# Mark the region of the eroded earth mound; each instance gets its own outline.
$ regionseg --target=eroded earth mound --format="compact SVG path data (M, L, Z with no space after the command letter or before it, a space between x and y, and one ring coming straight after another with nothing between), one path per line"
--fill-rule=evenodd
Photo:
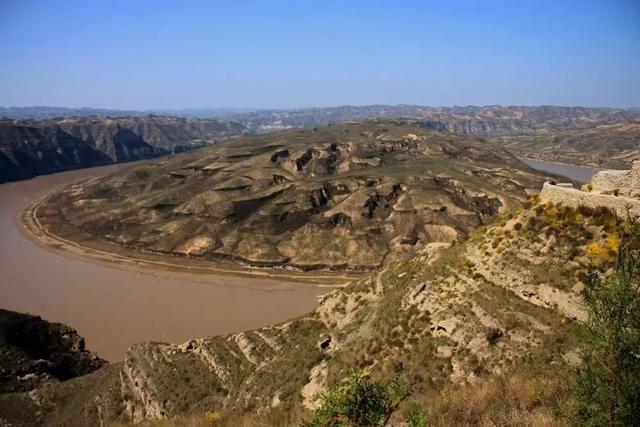
M109 242L114 248L217 260L231 260L255 266L285 266L307 269L371 270L379 267L388 255L416 251L433 242L450 243L466 236L470 230L492 219L502 210L515 206L540 189L543 178L501 148L499 144L427 129L415 122L377 120L243 137L233 142L134 167L117 174L72 185L49 198L37 210L38 219L55 233L73 240Z

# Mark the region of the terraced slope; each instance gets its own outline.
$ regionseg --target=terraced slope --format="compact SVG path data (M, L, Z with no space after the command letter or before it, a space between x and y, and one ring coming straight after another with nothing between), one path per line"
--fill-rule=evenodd
M239 418L249 417L245 425L296 425L314 405L314 396L355 369L363 369L376 379L402 378L414 393L393 422L400 422L405 410L415 401L431 410L436 395L456 384L466 388L496 376L509 378L514 373L535 377L537 384L548 384L568 372L579 360L571 333L576 320L584 319L581 295L584 285L581 274L591 262L605 267L616 256L612 242L620 231L618 220L606 210L574 209L551 205L535 205L508 215L472 233L469 239L453 246L431 243L410 260L388 263L380 272L326 295L312 314L282 324L231 335L191 340L185 344L148 343L132 346L124 362L105 367L93 374L26 393L0 395L0 412L5 421L17 425L39 424L68 425L81 418L85 424L155 420L191 415L192 421L205 422L207 413L221 415L231 425L241 425ZM529 397L528 391L519 388L507 419L503 424L532 425L555 425L551 389ZM475 404L482 406L483 394Z
M507 147L518 155L538 160L543 160L580 165L621 169L628 169L634 160L640 159L640 122L634 121L624 123L606 124L575 130L567 130L555 133L511 137L503 139Z
M431 242L451 242L467 235L471 229L492 219L501 210L515 206L541 187L542 178L496 144L429 130L415 123L387 120L343 124L313 129L302 129L257 136L246 136L234 142L129 169L121 173L71 186L48 199L38 210L39 219L57 234L89 244L93 241L108 242L114 250L123 249L213 260L231 260L255 266L286 266L304 269L370 270L379 267L387 256L418 250Z

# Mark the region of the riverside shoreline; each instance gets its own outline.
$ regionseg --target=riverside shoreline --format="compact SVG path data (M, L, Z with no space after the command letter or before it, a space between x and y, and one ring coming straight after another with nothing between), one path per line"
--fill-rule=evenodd
M29 239L45 249L76 259L87 259L94 262L112 265L128 270L156 275L164 273L181 275L185 274L196 275L202 281L206 281L208 275L227 275L248 278L281 281L331 288L343 286L367 273L315 271L298 271L291 269L259 267L254 267L194 258L172 256L138 251L100 240L84 240L80 243L66 238L52 231L48 225L42 222L38 214L39 209L48 199L56 195L57 189L29 203L23 210L18 219L18 226Z
M197 268L198 261L179 257L165 261L179 263L187 260L189 268L182 269L115 257L105 258L104 254L66 243L36 227L28 213L40 199L71 184L122 169L122 164L103 167L63 172L0 185L0 228L3 238L0 248L0 308L37 315L49 321L69 325L85 338L87 347L111 362L122 360L128 349L136 343L153 341L180 343L196 337L218 336L280 323L315 310L318 298L347 281L334 274L333 281L320 279L324 274L245 268L222 264L218 270ZM313 280L305 282L298 277L313 274Z

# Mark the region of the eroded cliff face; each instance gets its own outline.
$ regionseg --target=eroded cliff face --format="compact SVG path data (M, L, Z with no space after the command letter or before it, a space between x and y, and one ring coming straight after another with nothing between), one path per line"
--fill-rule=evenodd
M0 396L0 414L6 407L20 408L20 413L36 413L51 425L61 425L78 418L89 424L112 422L139 422L188 415L204 420L205 412L215 412L231 423L247 413L267 417L271 414L304 413L315 406L315 397L330 384L340 380L357 368L382 381L400 376L413 390L412 398L433 395L451 384L467 384L518 370L563 372L579 361L572 335L574 325L585 318L582 302L582 273L590 263L605 265L615 257L609 247L617 232L618 220L606 210L594 211L533 203L529 207L500 217L495 222L472 233L468 240L457 244L431 243L408 261L387 263L379 272L320 298L318 308L308 315L277 325L227 336L196 339L183 344L149 343L132 346L124 362L102 369L90 375L29 393ZM22 419L17 415L4 420L19 426Z
M196 120L149 116L144 117L116 119L106 118L74 118L39 121L0 121L0 183L64 170L151 158L166 154L197 148L243 132L245 127L236 122L217 120Z
M83 338L79 336L75 330L63 324L47 322L39 317L0 309L0 393L22 392L31 390L50 382L62 381L91 373L107 363L96 355L86 350Z

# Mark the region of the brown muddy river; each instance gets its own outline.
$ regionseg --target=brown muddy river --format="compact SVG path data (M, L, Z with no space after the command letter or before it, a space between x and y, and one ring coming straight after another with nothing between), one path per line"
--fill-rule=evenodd
M150 341L184 342L188 339L228 333L280 322L310 311L316 306L315 297L331 290L310 285L255 278L163 273L156 276L70 258L49 251L35 244L20 231L15 222L21 208L36 197L60 185L80 179L110 172L127 166L115 165L60 173L24 181L0 185L0 308L36 314L47 320L64 323L78 330L86 339L87 347L110 361L122 360L128 347L137 342Z

